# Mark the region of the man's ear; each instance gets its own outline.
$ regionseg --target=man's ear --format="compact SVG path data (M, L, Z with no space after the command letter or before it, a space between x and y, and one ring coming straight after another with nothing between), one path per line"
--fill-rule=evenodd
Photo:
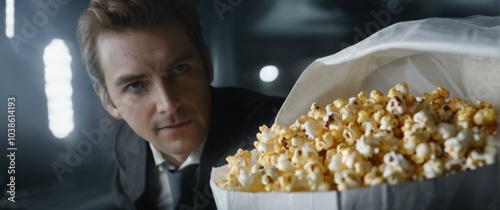
M123 119L123 118L120 113L118 108L112 103L110 97L109 99L109 94L106 96L105 90L99 85L95 84L94 87L94 89L96 93L100 99L103 106L106 111L112 116L116 119Z
M207 67L208 69L208 79L209 83L212 83L213 79L213 65L210 54L208 47L205 46L204 52L205 56L204 56L208 65Z

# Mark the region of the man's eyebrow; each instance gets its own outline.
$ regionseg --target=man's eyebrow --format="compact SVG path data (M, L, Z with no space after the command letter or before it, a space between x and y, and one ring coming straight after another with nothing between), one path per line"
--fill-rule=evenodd
M181 55L174 59L172 63L170 64L172 65L176 65L181 62L186 60L191 59L195 57L192 52L188 52L181 54Z
M145 77L146 76L142 74L138 74L136 75L126 75L118 77L114 82L115 86L120 86L124 84L128 83L132 81L139 80Z

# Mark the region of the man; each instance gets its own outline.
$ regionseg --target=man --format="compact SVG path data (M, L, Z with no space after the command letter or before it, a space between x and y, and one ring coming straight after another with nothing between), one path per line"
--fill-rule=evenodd
M82 50L82 55L96 92L106 110L114 117L125 121L117 131L115 143L115 154L117 162L113 186L113 190L118 206L130 209L217 209L209 184L211 167L224 165L226 156L234 154L238 148L251 148L258 126L272 123L272 119L283 102L282 98L270 97L246 90L234 88L212 88L213 70L208 50L202 38L196 4L185 0L94 0L80 18L78 29L78 36Z

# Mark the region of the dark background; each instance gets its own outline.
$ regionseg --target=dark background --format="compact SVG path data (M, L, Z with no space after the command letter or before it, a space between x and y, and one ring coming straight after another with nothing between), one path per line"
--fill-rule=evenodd
M100 130L99 123L110 121L113 127L117 123L104 110L95 94L80 58L80 53L75 34L79 14L88 6L88 1L76 0L62 0L57 11L26 43L18 45L17 51L5 34L5 0L0 0L0 93L0 191L0 209L114 209L114 201L109 189L114 165L109 135L104 132L103 141L87 150L89 155L81 157L81 162L62 175L62 180L58 180L52 166L55 161L66 165L66 158L76 146L89 139L82 133ZM369 1L351 0L257 0L225 1L202 0L199 10L205 39L211 51L215 70L214 86L235 86L247 88L273 95L286 96L303 70L315 59L329 55L357 42L382 28L398 22L434 17L465 17L473 15L499 16L500 2L496 0L373 0ZM43 52L46 46L55 38L64 40L72 57L71 67L73 92L74 130L64 139L55 138L48 126L47 98L45 92ZM10 95L16 98L16 203L7 202L8 165L6 132L7 128L7 99ZM16 0L15 5L15 36L22 36L23 17L30 21L37 12L45 12L40 4L54 0L34 0L24 1ZM265 83L259 80L259 71L265 65L276 65L280 71L278 78L273 82Z

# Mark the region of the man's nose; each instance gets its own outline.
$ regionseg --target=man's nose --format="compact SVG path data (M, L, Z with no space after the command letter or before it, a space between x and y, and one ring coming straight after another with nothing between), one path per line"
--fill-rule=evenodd
M156 102L156 108L158 113L164 113L171 114L175 113L180 105L180 101L175 92L172 88L169 88L166 84L162 83L156 83L155 86L154 91L153 98Z

